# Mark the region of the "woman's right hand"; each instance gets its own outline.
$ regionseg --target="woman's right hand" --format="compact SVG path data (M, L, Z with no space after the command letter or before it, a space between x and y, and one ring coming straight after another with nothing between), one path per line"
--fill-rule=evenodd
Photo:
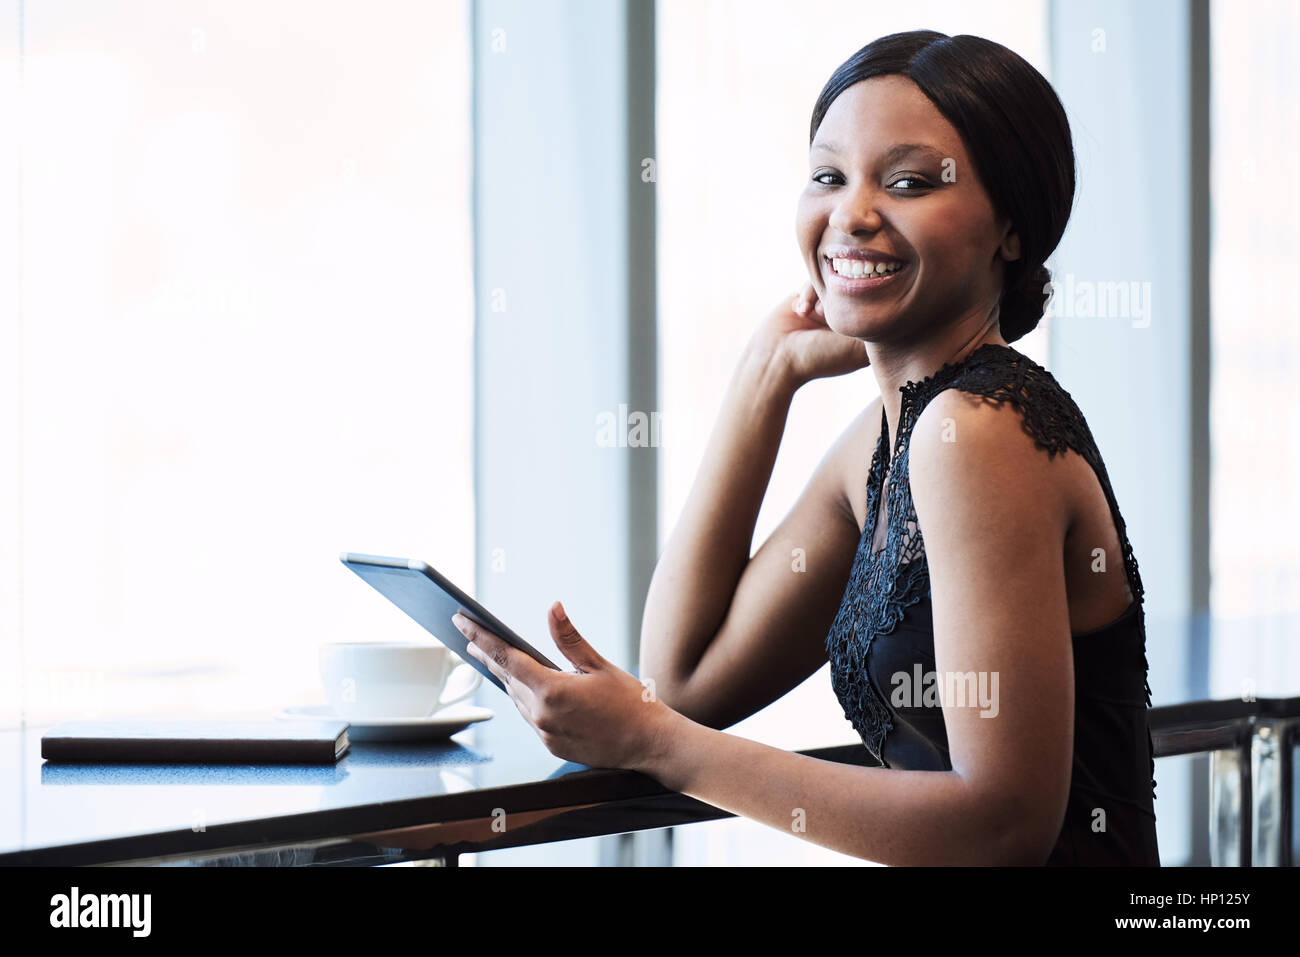
M767 351L773 363L778 363L790 383L796 388L813 379L847 374L870 364L864 341L837 333L826 324L823 305L811 283L806 283L793 298L784 299L762 322L754 335L754 345Z

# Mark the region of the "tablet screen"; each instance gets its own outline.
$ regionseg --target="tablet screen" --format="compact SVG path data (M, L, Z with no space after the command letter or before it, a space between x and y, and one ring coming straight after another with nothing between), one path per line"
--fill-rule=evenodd
M441 642L448 647L504 692L504 686L488 667L466 651L468 642L450 619L458 612L478 623L542 664L557 670L561 669L517 635L471 597L430 566L419 560L343 552L339 557L343 563Z

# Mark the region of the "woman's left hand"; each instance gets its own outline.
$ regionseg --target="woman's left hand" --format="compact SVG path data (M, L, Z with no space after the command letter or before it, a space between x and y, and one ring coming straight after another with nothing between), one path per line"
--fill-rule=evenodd
M471 620L457 614L452 620L469 642L467 652L485 664L504 685L521 715L535 730L548 750L559 758L592 767L645 770L665 746L671 717L676 714L654 695L652 682L645 685L636 677L604 660L580 635L557 601L548 612L548 627L558 649L577 669L573 672L558 671L543 665Z

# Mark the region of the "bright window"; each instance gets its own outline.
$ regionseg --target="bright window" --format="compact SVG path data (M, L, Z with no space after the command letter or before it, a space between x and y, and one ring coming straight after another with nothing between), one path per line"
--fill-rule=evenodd
M8 274L0 287L0 495L5 533L0 542L0 721L37 723L80 714L186 709L240 710L321 701L315 646L330 640L415 639L424 633L338 562L340 551L421 556L472 590L471 379L470 75L465 3L208 3L195 0L113 4L46 1L4 4L3 48L4 144L0 257Z
M1300 144L1295 102L1300 90L1293 57L1300 42L1300 6L1288 0L1262 0L1243 18L1240 6L1216 0L1211 9L1211 378L1210 401L1211 463L1211 608L1214 624L1212 697L1290 696L1300 682L1300 662L1295 639L1300 618L1300 447L1295 370L1300 367L1300 318L1290 286L1298 256L1295 224L1300 218L1300 192L1289 164Z

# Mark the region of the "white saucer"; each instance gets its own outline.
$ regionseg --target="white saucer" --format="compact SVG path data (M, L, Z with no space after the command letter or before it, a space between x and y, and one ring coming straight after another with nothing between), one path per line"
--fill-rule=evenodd
M349 719L348 737L350 741L364 742L375 741L426 741L443 740L475 723L491 719L495 714L490 709L457 702L428 717L405 717ZM338 717L329 705L287 707L276 714L277 718L333 718Z

